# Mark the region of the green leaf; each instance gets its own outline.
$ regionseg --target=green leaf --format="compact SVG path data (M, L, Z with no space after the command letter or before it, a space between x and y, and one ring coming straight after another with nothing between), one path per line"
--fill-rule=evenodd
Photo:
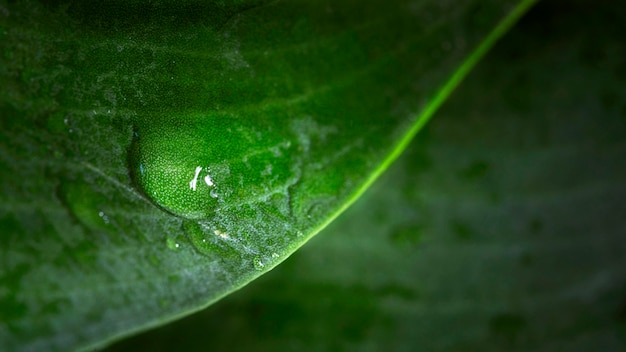
M625 47L623 43L626 12L617 6L595 4L590 13L588 1L541 2L497 45L418 136L407 151L369 191L335 223L272 272L216 305L187 319L118 344L111 351L183 349L189 351L213 350L310 351L622 351L626 349L626 148Z
M110 1L98 4L63 0L51 2L27 1L0 5L1 79L3 86L0 98L0 266L0 350L63 350L93 346L160 324L205 307L277 265L352 203L397 155L487 49L518 19L534 1L471 1L444 3L437 1L356 1L292 2L238 1L234 2Z

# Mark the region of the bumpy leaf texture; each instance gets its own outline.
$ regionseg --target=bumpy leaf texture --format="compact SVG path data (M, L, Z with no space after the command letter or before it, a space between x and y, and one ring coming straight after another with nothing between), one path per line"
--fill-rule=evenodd
M281 2L253 1L109 1L93 4L77 0L0 2L1 90L0 99L0 350L62 350L90 346L162 323L206 306L281 262L349 204L385 165L385 161L424 109L433 106L430 100L494 26L510 13L521 14L514 1L303 1Z

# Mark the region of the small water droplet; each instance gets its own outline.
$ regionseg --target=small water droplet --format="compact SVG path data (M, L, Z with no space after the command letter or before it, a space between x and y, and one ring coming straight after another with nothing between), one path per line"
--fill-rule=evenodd
M223 258L228 257L237 257L238 253L232 248L232 241L228 234L216 229L212 229L210 225L199 223L195 221L183 221L183 229L194 248L196 250L201 254L211 257L216 256Z
M59 196L64 203L75 217L79 221L88 228L92 229L96 229L108 232L112 231L112 227L108 225L110 221L109 217L100 209L100 203L105 199L104 195L95 191L90 184L80 182L62 184L59 189Z
M211 197L214 198L218 198L218 194L216 189L211 189L210 194Z
M107 215L102 211L101 210L98 214L100 218L104 221L105 224L109 224L110 221Z
M166 244L169 249L173 250L177 250L180 248L180 244L173 238L172 237L168 237L166 240Z
M259 270L263 270L265 268L265 264L264 263L260 257L255 257L253 260L253 264L255 268L255 269Z

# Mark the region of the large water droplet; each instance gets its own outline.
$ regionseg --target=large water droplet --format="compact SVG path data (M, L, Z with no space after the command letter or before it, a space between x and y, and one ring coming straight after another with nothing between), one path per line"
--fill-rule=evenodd
M180 247L180 245L177 240L171 237L167 237L166 242L167 247L172 250L178 250Z
M190 219L199 219L208 217L216 206L217 201L212 194L218 182L227 175L215 173L223 169L219 167L210 167L216 165L217 160L211 158L212 152L204 143L194 141L194 136L190 136L184 133L177 133L171 130L160 133L148 129L139 133L134 132L131 150L130 159L131 176L143 193L159 206L176 215Z
M206 220L213 216L217 207L224 204L254 202L273 190L294 182L295 174L291 166L296 165L293 153L286 153L290 146L278 129L271 130L265 125L255 125L248 120L214 115L191 115L170 119L157 118L143 121L138 120L133 135L129 158L130 174L137 186L153 203L175 215L192 220ZM272 166L269 174L268 165Z
M114 229L111 225L111 220L108 215L104 212L100 206L106 202L103 195L93 190L88 184L77 181L78 182L69 182L61 186L59 190L59 195L64 203L75 217L79 221L88 228L102 230L106 232L110 232Z

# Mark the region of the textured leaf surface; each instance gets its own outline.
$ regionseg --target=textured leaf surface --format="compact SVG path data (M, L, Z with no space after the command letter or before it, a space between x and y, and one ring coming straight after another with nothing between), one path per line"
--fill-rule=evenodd
M127 351L141 348L203 350L208 340L212 350L302 351L626 351L626 138L625 51L623 40L626 12L618 6L595 6L591 12L587 1L541 2L496 46L410 146L405 155L346 214L272 272L207 311L116 346L112 351Z
M110 1L97 4L62 0L0 3L1 82L0 118L0 344L0 350L63 350L87 346L168 321L213 302L276 265L343 209L382 168L390 152L424 109L432 109L436 93L459 67L468 67L465 58L512 8L516 1L390 1L305 1L283 2L243 1L228 2Z

